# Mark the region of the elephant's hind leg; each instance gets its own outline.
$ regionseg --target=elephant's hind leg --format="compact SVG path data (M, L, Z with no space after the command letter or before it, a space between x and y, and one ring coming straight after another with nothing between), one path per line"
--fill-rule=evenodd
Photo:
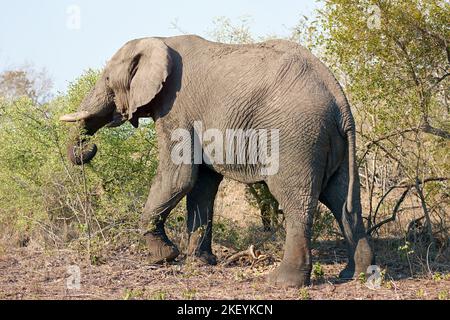
M212 252L211 243L212 245L212 226L214 203L215 197L217 193L219 185L223 178L223 176L205 167L199 167L198 178L192 190L187 195L187 210L188 214L187 221L187 228L189 235L188 255L196 256L202 262L213 265L217 264L216 257Z
M271 191L280 203L284 211L286 224L286 238L283 258L280 266L268 277L271 283L285 287L299 287L309 285L312 266L311 255L311 239L313 215L317 206L318 200L317 186L307 186L295 184L286 184L286 181L282 183L269 182L269 187Z
M348 172L347 167L343 165L339 169L331 179L326 187L320 195L319 200L331 210L337 221L347 243L348 257L348 263L344 270L339 274L341 278L349 279L357 277L361 273L366 271L368 266L374 262L373 253L368 240L363 223L361 206L359 198L359 192L353 204L355 212L347 214L344 210L348 189Z

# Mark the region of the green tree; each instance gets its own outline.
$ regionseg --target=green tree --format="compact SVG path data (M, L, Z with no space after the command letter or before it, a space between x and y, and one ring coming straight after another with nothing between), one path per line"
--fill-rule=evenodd
M23 66L19 68L6 70L0 73L0 96L11 101L20 97L26 97L37 103L43 103L48 101L51 97L50 91L52 87L52 82L45 69L38 71L30 65L26 66Z
M91 251L91 244L97 239L110 241L127 229L129 234L137 234L139 216L148 192L149 185L156 169L156 146L153 122L144 123L137 131L127 124L119 128L101 130L95 139L101 148L100 155L88 165L77 167L70 164L66 156L66 147L68 126L58 120L59 116L77 108L83 98L96 82L99 72L89 70L69 86L68 93L57 97L46 103L40 104L25 95L0 100L0 164L0 222L2 234L15 234L20 239L24 237L33 237L55 245L60 245L75 240L84 245Z
M368 198L368 227L375 226L372 232L384 223L376 224L380 211L395 213L385 222L393 220L407 194L412 195L425 219L428 236L434 241L432 225L439 224L437 232L447 230L448 216L445 211L448 207L449 147L450 129L448 100L449 96L450 54L450 32L448 21L450 6L447 1L429 0L392 1L370 0L327 0L312 25L318 26L314 46L328 65L334 69L349 96L357 120L362 181ZM395 190L404 191L399 194ZM396 194L395 198L388 196Z

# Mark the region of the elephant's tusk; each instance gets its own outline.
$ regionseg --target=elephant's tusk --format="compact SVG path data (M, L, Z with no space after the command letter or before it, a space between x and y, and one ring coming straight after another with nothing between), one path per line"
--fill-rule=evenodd
M61 116L59 120L65 122L74 122L78 121L83 120L89 117L89 112L85 111L80 111L74 113L68 114Z

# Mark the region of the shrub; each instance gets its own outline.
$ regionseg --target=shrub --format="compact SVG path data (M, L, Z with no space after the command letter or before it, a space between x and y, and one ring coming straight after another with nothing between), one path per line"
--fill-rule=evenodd
M10 232L16 234L21 238L27 235L51 244L58 245L76 240L90 248L94 238L113 239L117 235L136 230L139 216L148 193L150 182L155 173L157 164L154 126L152 122L143 123L139 129L135 130L127 124L118 128L101 130L93 139L99 146L99 154L90 164L79 167L72 166L66 158L66 149L68 125L58 121L59 115L75 110L87 92L91 89L99 75L97 71L88 70L85 74L70 85L67 94L57 97L45 104L39 104L24 96L14 100L0 99L0 224Z

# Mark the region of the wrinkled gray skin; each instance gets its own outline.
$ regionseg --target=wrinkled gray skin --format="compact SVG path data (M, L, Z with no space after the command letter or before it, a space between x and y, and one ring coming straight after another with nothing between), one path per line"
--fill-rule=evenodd
M148 245L150 262L170 261L178 255L177 247L166 236L164 224L169 213L183 197L187 195L188 229L190 236L190 250L203 261L214 265L216 261L211 249L211 228L214 201L219 184L224 176L245 183L265 182L284 210L286 222L286 240L282 264L269 278L273 284L284 286L301 286L309 284L311 269L311 231L314 211L319 200L333 212L348 243L348 265L341 273L342 277L351 278L366 270L373 260L373 254L366 236L361 215L359 181L355 160L355 130L354 121L347 101L340 86L328 69L306 49L294 43L278 40L249 45L230 45L210 42L196 36L181 36L166 38L147 38L130 41L121 48L108 63L96 85L82 103L77 113L63 116L62 121L77 122L90 136L105 125L116 126L128 120L136 127L140 117L151 117L155 121L159 151L159 164L142 217L142 229ZM174 129L183 128L194 134L193 121L202 121L204 129L280 129L279 170L276 175L262 176L256 165L185 164L175 165L169 154L176 142L170 139ZM69 149L69 158L76 164L89 161L95 154L96 149L75 138ZM75 145L83 145L84 153L76 152Z

